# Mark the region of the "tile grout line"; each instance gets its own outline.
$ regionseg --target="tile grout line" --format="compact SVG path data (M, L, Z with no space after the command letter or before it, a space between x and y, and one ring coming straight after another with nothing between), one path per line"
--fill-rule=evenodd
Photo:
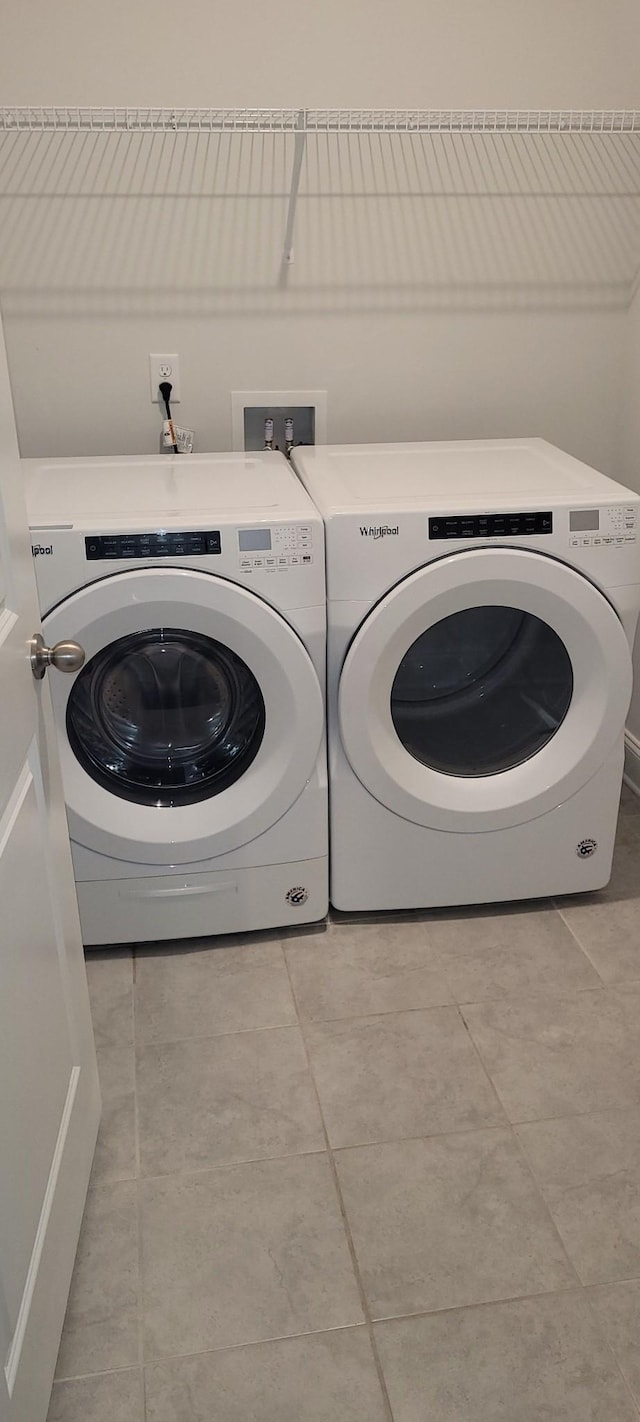
M622 982L616 981L606 980L597 965L591 957L588 948L581 941L577 933L570 923L565 917L563 909L556 904L556 910L559 914L562 921L578 946L599 977L604 989L608 990L621 986Z
M511 1121L499 1096L488 1069L485 1065L482 1056L462 1011L460 1014L470 1039L504 1111L508 1129L519 1156L532 1182L536 1194L540 1201L569 1268L576 1280L579 1288L585 1288L570 1257L546 1199L532 1167L527 1154L515 1128L515 1124Z
M585 1305L593 1321L604 1348L610 1354L613 1364L621 1379L623 1387L627 1393L636 1415L640 1418L640 1398L636 1399L634 1390L613 1347L609 1342L596 1310L592 1303L587 1289L594 1286L584 1286Z
M422 1309L406 1313L382 1315L371 1321L376 1324L401 1323L422 1318L432 1318L476 1310L487 1310L502 1306L563 1297L567 1295L589 1294L592 1289L613 1288L627 1284L640 1283L640 1276L610 1281L603 1284L583 1286L571 1283L558 1289L548 1289L526 1294L506 1294L489 1299L449 1305L433 1309ZM340 1324L323 1329L315 1329L293 1334L279 1334L264 1338L256 1338L183 1353L168 1353L149 1358L143 1366L147 1368L192 1358L215 1356L222 1353L265 1347L275 1343L285 1343L305 1338L323 1337L331 1333L354 1332L368 1327L365 1320L359 1323ZM61 1383L90 1380L94 1378L140 1372L138 1364L128 1364L123 1367L57 1377L54 1382Z
M564 1256L580 1290L585 1293L585 1286L578 1273L577 1267L574 1265L552 1213L525 1147L514 1127L511 1125L511 1132L520 1157L530 1177L536 1192L542 1203L551 1224L552 1229L561 1247Z
M491 1075L464 1015L461 1004L456 1004L456 1012L465 1034L472 1048L478 1063L503 1116L505 1126L511 1125L506 1109ZM499 1123L495 1123L500 1128Z
M299 1013L297 999L283 943L282 954L298 1019L308 1070L319 1112L326 1145L326 1152L346 1239L365 1324L380 1388L383 1406L389 1422L395 1422L387 1386L376 1342L372 1319L359 1269L355 1247L341 1189L337 1168L312 1067L303 1026Z

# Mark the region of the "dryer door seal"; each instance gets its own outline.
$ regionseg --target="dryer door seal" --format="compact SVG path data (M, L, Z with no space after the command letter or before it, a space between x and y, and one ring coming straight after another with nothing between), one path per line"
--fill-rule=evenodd
M313 773L323 733L323 695L313 664L298 635L278 612L245 588L214 575L183 569L154 568L116 575L88 585L61 604L43 619L47 637L73 637L85 648L86 668L76 676L50 678L59 733L64 784L71 838L83 846L131 863L175 865L211 858L247 844L274 824L295 802ZM210 774L212 794L190 797L184 786L173 796L168 777L159 776L159 796L122 794L125 784L139 786L154 775L154 759L166 762L165 745L181 724L184 741L192 734L196 754L185 757L184 776ZM216 779L218 769L224 770L224 750L216 718L225 715L237 737L242 717L232 718L230 707L242 696L250 723L240 763L221 785ZM159 727L155 711L164 712L152 656L166 646L176 693L190 698L190 706ZM90 695L102 697L99 713L101 740L91 741ZM81 705L84 717L72 716L83 675L90 694ZM215 649L227 648L227 678L222 677L222 657ZM109 735L118 751L110 768L108 760ZM161 638L161 631L179 630L182 636ZM81 731L86 735L81 756L76 742ZM134 754L136 719L139 733L138 755ZM120 777L117 756L123 760L124 772ZM90 682L92 663L96 669L95 683Z
M544 555L515 549L477 549L443 558L411 575L382 599L359 627L345 659L339 687L339 723L346 756L364 787L388 809L419 825L458 832L501 829L537 817L577 792L599 770L623 732L632 684L631 655L623 625L606 597L572 568Z

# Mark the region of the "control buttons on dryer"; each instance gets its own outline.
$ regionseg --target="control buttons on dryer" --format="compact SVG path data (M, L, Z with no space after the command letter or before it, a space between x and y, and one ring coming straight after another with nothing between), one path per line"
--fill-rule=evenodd
M471 515L437 517L429 519L429 538L441 540L504 537L516 537L553 533L553 518L551 512L529 511L503 514Z

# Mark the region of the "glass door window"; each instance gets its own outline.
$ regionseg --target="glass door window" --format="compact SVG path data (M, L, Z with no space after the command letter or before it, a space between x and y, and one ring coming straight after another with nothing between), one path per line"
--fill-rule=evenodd
M79 762L93 779L121 798L143 805L174 806L191 804L216 795L238 780L255 758L265 731L265 705L258 682L245 662L231 650L207 635L178 628L155 628L121 637L95 655L78 675L67 703L66 722L70 745Z
M478 606L462 610L437 622L414 641L400 662L391 691L391 715L396 732L404 747L423 765L452 776L475 777L499 774L531 758L553 737L566 715L572 699L573 675L569 654L557 633L539 617L511 606Z

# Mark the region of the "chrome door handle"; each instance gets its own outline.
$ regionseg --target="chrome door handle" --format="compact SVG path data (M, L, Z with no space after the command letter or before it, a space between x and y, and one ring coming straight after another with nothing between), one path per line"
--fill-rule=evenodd
M38 681L43 678L47 669L51 665L61 672L72 673L79 671L85 662L85 652L79 644L73 641L59 641L51 648L46 647L42 636L38 633L33 636L29 644L30 652L30 659L33 675Z

